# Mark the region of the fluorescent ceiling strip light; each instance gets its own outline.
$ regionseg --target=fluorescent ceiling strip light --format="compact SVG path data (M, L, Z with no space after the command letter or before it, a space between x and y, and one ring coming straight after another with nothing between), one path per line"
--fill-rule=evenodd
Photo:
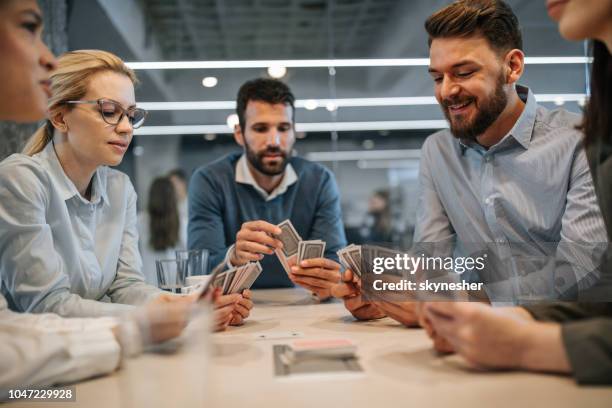
M421 152L420 149L408 149L398 150L395 149L391 150L369 150L347 151L325 152L327 151L317 152L310 152L305 155L308 160L321 162L330 161L346 161L369 160L400 160L404 161L409 160L419 160L421 156Z
M429 58L404 58L402 59L338 59L316 60L249 60L227 61L169 61L147 62L128 62L127 65L131 68L137 70L150 70L187 69L212 69L251 68L267 68L273 66L282 66L288 68L306 68L349 67L373 67L396 66L429 66ZM588 57L574 56L568 56L564 57L525 57L525 64L583 64L588 62L592 62L592 58Z
M406 106L429 105L437 105L437 100L432 96L419 96L417 97L397 97L375 98L349 98L327 99L319 99L297 100L295 103L296 108L305 108L306 103L314 101L319 108L324 107L329 103L333 103L338 107L363 107L386 106ZM192 110L234 110L236 106L235 101L186 101L182 102L145 102L139 103L139 106L150 111L169 111ZM535 99L539 102L555 102L561 99L566 102L581 101L586 98L586 94L538 94Z
M412 120L410 121L374 121L352 122L334 122L300 123L296 124L296 131L307 132L348 131L368 131L391 130L401 130L424 129L432 130L444 128L448 126L446 120ZM196 134L205 134L209 133L222 134L232 133L232 130L226 125L179 125L175 126L145 126L135 130L135 135L173 135Z

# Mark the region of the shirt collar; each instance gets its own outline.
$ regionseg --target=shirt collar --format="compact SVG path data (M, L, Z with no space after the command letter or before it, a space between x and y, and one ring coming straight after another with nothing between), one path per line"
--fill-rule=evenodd
M537 110L537 103L534 95L528 87L517 85L516 89L520 99L525 102L525 106L521 114L510 131L495 145L491 146L490 150L495 147L506 143L507 139L511 137L519 143L523 148L528 149L532 138L535 122ZM469 141L459 140L462 154L464 153L467 148L473 148L479 150L479 145Z
M289 162L285 169L284 175L280 184L269 194L262 188L258 185L249 168L245 154L243 154L238 161L236 165L235 180L238 183L250 185L267 201L271 201L278 196L283 194L287 191L288 187L297 182L298 177L291 164Z
M54 184L59 191L61 198L65 201L75 196L79 197L82 201L87 202L80 194L74 184L65 173L58 158L54 146L54 142L49 142L42 151L33 156L39 158L44 166L48 171ZM99 166L93 176L91 196L90 203L97 204L101 199L105 204L110 205L106 189L107 175L106 166Z

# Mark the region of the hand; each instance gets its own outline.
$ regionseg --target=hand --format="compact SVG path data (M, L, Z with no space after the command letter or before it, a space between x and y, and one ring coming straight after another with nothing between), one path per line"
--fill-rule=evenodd
M408 301L400 302L392 302L381 300L372 302L389 317L408 327L418 327L418 319L417 310L418 302L412 302Z
M363 320L379 319L386 316L384 312L372 303L363 301L361 295L360 281L353 273L350 269L346 269L342 275L341 282L334 285L331 289L332 296L343 299L346 308L356 319Z
M154 305L161 305L173 303L177 302L180 303L185 303L189 304L197 300L196 296L193 294L189 295L185 295L175 294L167 292L163 292L159 294L159 295L149 302L149 304Z
M439 353L447 354L455 352L454 350L449 342L443 337L437 334L429 318L426 316L425 309L426 302L419 302L416 309L418 321L419 325L424 329L432 341L434 349Z
M234 316L234 310L241 294L233 294L231 295L221 295L213 297L214 305L213 319L214 321L214 331L224 331L230 323Z
M232 252L229 259L232 265L237 266L245 264L251 261L258 261L262 259L264 254L270 255L274 253L274 250L282 248L282 242L274 237L281 234L281 229L274 225L264 221L252 221L243 223L236 236L236 241Z
M455 302L429 302L424 307L425 314L430 321L435 331L441 336L462 356L473 365L489 368L520 368L546 371L569 372L569 364L562 344L560 325L556 324L536 322L524 312L517 312L517 308L494 308L481 303Z
M243 324L245 319L247 319L253 306L253 303L251 299L251 293L249 289L244 290L235 306L233 313L233 316L229 324L233 326L238 326Z
M331 260L323 258L316 258L304 260L298 265L293 265L289 274L289 278L295 283L313 292L322 300L326 299L330 297L332 287L338 283L340 279L340 264Z

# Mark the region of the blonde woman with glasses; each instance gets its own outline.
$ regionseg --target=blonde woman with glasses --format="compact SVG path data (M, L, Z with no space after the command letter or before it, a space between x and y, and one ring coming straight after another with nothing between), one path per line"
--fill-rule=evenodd
M120 164L131 141L134 129L143 124L147 112L136 106L134 88L136 76L119 58L108 52L93 50L68 52L60 58L56 69L44 84L49 97L47 123L33 135L22 154L12 155L0 164L0 259L1 289L11 309L22 312L51 312L70 317L86 317L116 315L131 309L131 305L155 302L189 301L189 299L173 296L145 283L141 270L136 221L136 194L128 176L109 167Z

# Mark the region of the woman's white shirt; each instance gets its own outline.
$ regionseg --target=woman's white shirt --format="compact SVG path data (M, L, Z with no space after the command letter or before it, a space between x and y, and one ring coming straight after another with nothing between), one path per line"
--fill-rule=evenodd
M102 166L97 169L93 177L90 202L83 198L63 170L51 142L44 150L33 156L15 154L0 163L0 276L2 280L1 292L6 298L11 309L22 312L53 312L63 316L79 317L115 315L130 310L130 305L141 304L160 294L159 289L144 282L138 244L136 204L137 197L129 178L119 171Z

